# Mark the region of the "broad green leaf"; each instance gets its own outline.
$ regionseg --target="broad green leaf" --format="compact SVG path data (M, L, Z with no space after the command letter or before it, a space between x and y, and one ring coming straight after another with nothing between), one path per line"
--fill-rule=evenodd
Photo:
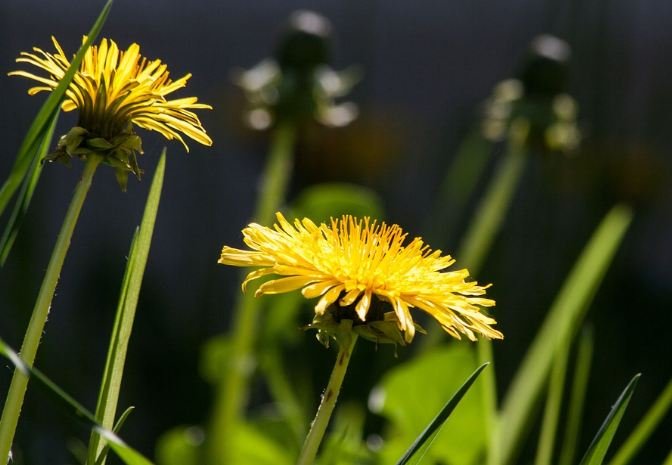
M658 398L622 446L617 452L609 463L609 465L624 465L630 462L656 428L656 427L663 418L669 409L672 402L672 378L667 384L665 388Z
M567 338L572 339L584 316L632 219L632 212L627 206L616 205L605 217L593 235L578 259L555 300L542 326L527 353L515 376L504 400L499 422L498 444L503 464L511 463L523 442L527 427L532 416L532 411L549 376L551 365L559 343Z
M146 203L141 225L134 235L124 276L108 352L96 409L96 417L106 428L111 429L115 422L116 409L120 392L128 345L131 335L141 286L148 257L155 223L159 205L165 170L166 149L164 149L157 165ZM89 463L97 463L104 445L99 436L93 432L89 446ZM103 458L101 465L106 462Z
M364 406L359 403L346 403L338 404L330 429L330 432L323 442L322 451L316 463L320 465L366 465L375 463L374 456L363 441L366 412Z
M177 427L163 434L159 439L156 449L156 458L158 465L199 465L199 460L202 453L202 446L204 442L204 432L201 427L193 426L187 427Z
M621 394L590 445L580 464L581 465L601 465L622 418L631 398L641 374L637 374L632 379Z
M0 355L6 357L16 368L27 376L33 377L59 400L71 408L78 417L87 421L96 432L98 434L105 437L109 444L111 449L119 456L126 465L152 465L152 463L139 453L123 442L116 434L100 425L93 414L57 385L39 370L26 364L13 349L12 349L0 338Z
M475 370L473 374L467 379L459 389L451 398L427 427L418 437L404 455L398 462L397 465L404 465L427 443L427 448L431 447L436 435L443 425L448 419L461 399L469 390L471 386L481 372L488 364L483 364Z
M24 179L12 213L0 240L0 267L4 265L13 245L31 201L42 171L43 165L43 160L46 156L49 150L58 118L59 113L58 109L53 115L51 122L47 125L42 135L37 155L33 158L27 175Z
M308 188L303 191L292 205L291 210L296 217L308 217L317 223L328 220L332 217L336 218L345 214L349 214L358 217L368 216L374 219L381 219L384 213L381 200L375 192L367 188L348 183L325 183Z
M233 448L228 465L293 465L295 461L295 457L288 451L290 451L283 442L276 440L257 426L248 422L244 422L236 425L232 432L232 439L231 443Z
M66 91L79 67L88 47L95 41L106 20L112 5L112 0L108 0L88 34L87 39L81 47L73 59L70 66L57 86L51 93L38 112L29 129L20 147L15 161L8 178L0 189L0 216L3 212L8 203L25 178L34 159L38 154L38 150L48 126L53 120L64 97ZM24 204L24 199L17 199L18 204Z
M228 364L232 353L232 342L231 337L220 335L211 338L204 343L201 349L199 368L199 373L203 379L215 385L220 382L226 376Z
M460 389L464 382L477 368L476 352L468 344L452 343L422 353L408 362L399 365L386 374L378 387L370 394L369 405L372 410L386 417L390 424L385 436L386 440L381 451L381 463L395 463L408 447L422 432L446 403L446 398ZM471 465L478 459L485 446L485 417L481 400L481 383L476 383L463 398L458 409L454 411L439 433L433 446L428 452L428 463L443 461L452 465Z

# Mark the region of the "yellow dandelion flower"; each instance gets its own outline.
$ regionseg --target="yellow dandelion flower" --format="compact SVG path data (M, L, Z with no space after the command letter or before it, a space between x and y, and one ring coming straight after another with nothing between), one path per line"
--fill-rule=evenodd
M133 132L133 125L160 133L169 140L178 139L189 150L183 135L209 147L212 143L198 117L192 110L201 109L213 109L210 105L199 103L195 96L169 100L168 95L185 86L192 74L187 74L174 81L170 80L167 65L158 59L150 60L141 56L139 44L133 43L125 50L120 50L114 41L103 38L98 46L93 45L88 48L78 70L68 88L62 106L63 111L79 110L79 121L76 129L59 143L60 156L68 158L74 156L82 157L91 152L100 153L110 165L139 174L134 154L142 152L139 139ZM11 71L8 75L25 77L40 83L27 91L29 95L54 90L70 66L70 62L56 38L52 37L55 53L49 53L34 46L33 53L23 51L15 61L32 65L46 72L46 77L23 70Z
M393 319L405 342L413 340L415 325L409 310L414 307L429 313L449 334L459 339L461 333L475 341L478 334L488 338L503 338L502 334L490 326L497 322L482 312L480 308L495 306L495 301L484 297L487 287L468 280L468 270L444 271L456 261L449 256L442 256L440 250L433 251L418 237L404 245L407 235L399 226L345 216L338 220L332 219L330 225L323 223L318 226L309 219L295 220L292 225L281 213L276 213L278 222L272 229L253 223L243 230L244 241L251 251L224 246L218 263L229 265L260 268L249 273L243 283L243 291L250 281L269 275L277 275L281 277L262 283L254 296L282 293L300 289L304 297L311 299L320 297L315 307L316 316L322 316L330 309L334 310L337 320L353 315L353 325ZM391 311L381 315L380 304Z

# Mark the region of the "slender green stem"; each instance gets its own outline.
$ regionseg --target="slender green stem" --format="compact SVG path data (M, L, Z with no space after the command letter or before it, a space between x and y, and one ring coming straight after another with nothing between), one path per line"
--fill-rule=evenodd
M487 163L492 147L492 143L482 137L478 131L471 131L460 145L440 187L433 213L430 217L432 222L425 229L429 232L428 243L445 245L447 237L454 233L454 225L463 212L466 205L473 193Z
M339 339L339 351L327 386L322 396L321 402L308 434L305 440L297 465L313 465L320 445L325 433L332 413L334 409L353 349L357 339L357 335L350 330L343 330ZM341 324L347 323L345 319Z
M99 156L89 155L81 179L78 183L54 247L24 338L20 353L22 358L29 367L33 364L50 308L56 287L78 217L92 181L95 171L101 160ZM28 383L28 376L15 369L0 421L0 457L7 458L10 451Z
M526 159L525 141L527 137L528 125L524 122L514 122L509 140L506 154L478 208L459 248L457 257L462 265L468 267L472 274L477 274L485 259L509 209L516 188L520 179Z
M469 269L473 275L478 273L507 214L515 191L521 177L526 157L525 142L528 131L527 123L518 121L513 123L505 156L482 200L459 248L457 256L461 264ZM485 373L481 382L483 383L482 396L483 409L487 418L487 464L496 465L500 463L499 444L497 440L499 424L497 416L497 394L492 345L488 339L482 339L478 345L478 363L493 362L493 368Z
M581 421L592 360L593 346L592 330L584 329L579 338L574 373L569 402L569 407L563 442L558 463L561 465L570 465L574 462L581 425Z
M612 459L609 465L624 465L631 462L632 459L640 449L662 419L672 403L672 380L670 380L654 404L639 423L631 434Z
M570 347L570 341L566 338L558 347L551 372L549 383L547 399L544 412L538 447L535 459L535 465L551 465L558 423L564 388L567 363Z
M227 371L227 376L222 378L217 389L216 396L207 449L208 461L209 465L223 465L228 463L227 455L230 451L231 428L241 419L246 403L249 381L257 361L253 353L260 302L251 293L240 296L235 307L232 334L233 339L231 361ZM273 216L284 200L292 167L293 148L295 139L295 127L290 121L277 126L274 132L269 157L263 174L261 191L254 217L254 220L263 225L271 223Z

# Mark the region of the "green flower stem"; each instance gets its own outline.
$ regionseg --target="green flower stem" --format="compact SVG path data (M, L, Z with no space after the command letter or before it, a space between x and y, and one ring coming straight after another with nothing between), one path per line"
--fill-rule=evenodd
M656 428L656 427L663 418L672 403L672 380L670 380L654 404L639 423L634 430L609 463L609 465L624 465L631 462L633 458Z
M48 315L55 290L62 268L81 209L91 184L94 174L101 160L98 156L90 155L87 159L82 176L76 188L65 218L60 231L53 251L26 331L20 353L22 358L27 365L32 366ZM28 383L28 376L15 369L0 421L0 458L5 458L9 456L10 451Z
M250 293L241 296L235 307L232 334L232 349L231 360L226 376L222 378L217 389L215 403L207 449L208 461L211 465L228 464L227 456L231 450L231 429L241 418L246 404L249 381L257 361L253 353L260 302ZM293 163L293 150L296 133L294 123L286 122L278 125L274 130L269 157L263 174L261 192L253 219L260 224L267 225L273 221L274 215L284 200Z
M529 129L527 122L519 120L512 123L509 136L507 152L480 204L456 256L472 275L477 275L487 255L509 209L513 196L522 174L527 154L525 143ZM487 463L494 465L498 464L500 459L496 439L498 435L497 404L497 396L492 345L489 340L485 339L478 342L478 363L493 362L493 369L486 372L483 377L482 401L487 424L486 437L488 441L487 454L488 458Z
M334 409L347 368L358 336L348 327L339 332L339 336L338 340L339 350L328 384L322 396L321 402L308 434L305 440L297 465L313 465L320 445L325 433L332 413ZM343 320L340 325L351 324L350 320Z
M447 238L454 234L455 223L461 215L483 172L492 150L492 143L484 138L478 131L472 131L464 140L459 147L454 159L449 167L439 190L438 199L434 208L434 212L430 217L432 222L425 229L429 232L428 243L445 244Z

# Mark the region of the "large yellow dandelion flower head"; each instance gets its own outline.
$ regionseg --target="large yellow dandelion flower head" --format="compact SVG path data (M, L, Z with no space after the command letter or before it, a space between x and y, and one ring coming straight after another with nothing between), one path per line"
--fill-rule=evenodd
M62 157L80 156L85 157L87 153L96 152L104 156L106 162L116 167L139 174L134 155L142 152L139 138L133 132L133 126L159 132L169 140L177 139L189 151L183 135L205 145L212 145L212 141L205 131L198 117L192 110L201 109L212 109L210 105L199 103L197 97L187 97L171 100L166 97L186 85L192 74L187 74L174 81L170 79L167 65L160 60L149 60L141 55L139 44L133 43L125 50L121 50L113 40L102 39L98 45L88 47L80 66L68 88L61 109L67 112L77 109L79 113L78 125L58 147ZM16 62L35 66L47 74L41 75L22 70L12 71L9 75L20 76L36 81L37 85L28 90L29 96L45 91L53 91L64 76L71 63L56 38L51 37L56 52L50 53L34 46L32 52L22 52Z
M409 310L415 307L429 314L451 335L459 339L462 334L475 341L477 334L487 338L503 338L502 334L491 327L497 322L482 311L483 307L492 307L496 302L485 297L486 287L469 280L468 270L444 271L456 262L449 256L442 256L440 250L433 251L418 237L405 244L407 236L399 226L346 216L318 225L306 218L289 223L281 213L277 213L277 222L272 229L253 223L243 230L244 242L251 250L243 250L224 246L219 260L221 264L258 268L248 274L243 284L243 291L249 282L268 275L276 275L275 279L265 281L257 290L255 296L282 293L300 289L306 299L320 298L315 306L316 319L329 313L337 323L343 319L352 319L354 327L365 325L370 340L379 332L382 339L391 339L380 324L393 322L402 337L398 342L411 342L417 329Z

